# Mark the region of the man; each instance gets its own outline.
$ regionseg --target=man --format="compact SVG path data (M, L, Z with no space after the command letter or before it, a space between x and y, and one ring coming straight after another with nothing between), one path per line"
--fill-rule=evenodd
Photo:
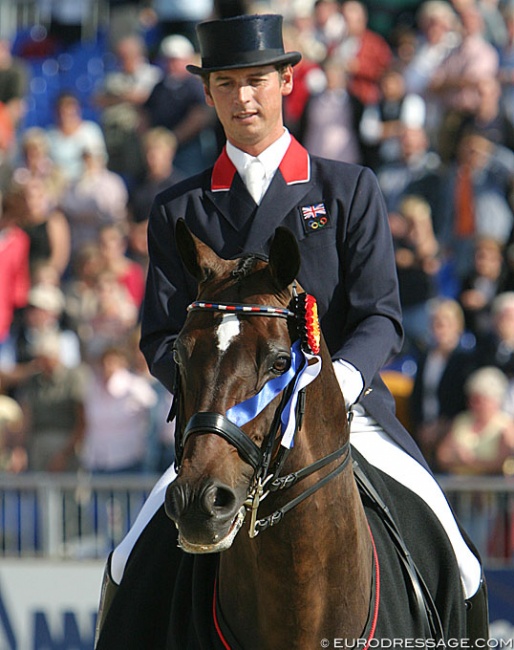
M171 130L177 141L177 149L174 162L176 167L184 174L188 176L198 173L212 164L217 154L216 137L214 130L215 116L211 108L206 105L202 85L198 79L188 73L186 66L195 56L193 45L187 38L178 33L165 38L161 43L160 50L163 60L164 76L154 87L143 107L145 119L151 127L163 127Z
M384 205L375 177L367 168L311 157L283 128L282 101L293 88L293 68L302 56L296 52L284 53L280 15L258 15L211 21L197 26L203 66L188 65L189 71L203 77L207 103L215 108L228 142L214 167L167 190L156 197L149 223L150 264L143 317L141 346L153 374L172 392L174 367L170 348L184 321L187 305L196 297L196 286L180 263L174 238L174 222L182 216L192 231L226 259L248 251L265 253L278 224L289 227L297 237L302 259L299 284L318 299L322 328L347 405L353 407L352 442L369 461L385 471L400 467L394 476L409 487L425 485L427 501L442 512L463 567L463 582L467 598L478 590L481 566L463 541L440 489L436 486L416 445L394 416L393 401L377 373L389 357L398 350L401 342L400 310L391 239ZM132 623L129 643L133 643L135 626L127 607L135 617L152 616L151 607L164 607L152 594L175 578L174 572L154 568L141 551L151 543L153 563L164 543L167 555L174 552L171 528L163 525L163 493L175 474L171 467L161 478L133 527L111 558L103 599L107 607L115 584L123 582L110 607ZM113 632L102 634L98 649L120 647L119 634L127 635L121 624ZM260 186L255 190L247 171L261 165ZM131 603L130 588L139 592L137 608ZM155 639L155 625L148 623L144 633Z

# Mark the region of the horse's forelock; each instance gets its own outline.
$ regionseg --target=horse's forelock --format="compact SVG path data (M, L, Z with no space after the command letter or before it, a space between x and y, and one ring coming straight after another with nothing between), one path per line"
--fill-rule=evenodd
M267 261L267 257L256 254L249 254L244 256L237 260L237 265L232 271L231 275L238 281L242 280L249 276L256 268L258 261Z

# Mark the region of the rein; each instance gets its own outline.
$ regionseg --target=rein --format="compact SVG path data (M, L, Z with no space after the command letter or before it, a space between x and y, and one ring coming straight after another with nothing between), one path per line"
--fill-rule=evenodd
M301 338L292 345L292 365L290 372L268 381L258 394L226 412L232 419L223 414L208 412L198 412L191 417L180 435L180 427L176 426L176 462L178 471L186 441L193 433L213 433L222 437L235 447L241 456L254 470L254 483L244 504L246 510L251 512L249 536L253 538L262 531L279 523L285 514L325 485L345 469L351 457L350 446L348 440L342 447L302 469L284 476L278 476L293 443L294 437L301 427L305 405L305 386L317 376L319 369L301 382L301 377L309 367L309 359L316 358L321 368L321 358L316 355L319 350L317 311L314 299L306 294L297 295L295 286L293 292L295 310L264 305L254 305L239 303L219 303L195 301L187 308L187 312L198 311L241 313L248 316L275 317L294 320ZM324 477L268 516L261 519L257 519L259 504L271 493L288 490L299 482L342 457L342 462ZM281 392L282 398L267 436L264 449L259 448L239 426L251 420ZM283 442L285 429L289 443L281 447L273 460L273 452L279 439ZM179 410L174 403L168 420L177 416ZM175 402L179 393L176 385ZM280 424L283 430L279 434Z

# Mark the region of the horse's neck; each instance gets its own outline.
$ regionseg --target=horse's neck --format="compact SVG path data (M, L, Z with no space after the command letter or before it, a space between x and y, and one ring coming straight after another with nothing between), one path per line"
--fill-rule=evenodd
M262 532L253 540L248 538L246 527L241 530L232 548L221 555L219 584L221 609L228 624L244 650L269 650L281 647L301 648L318 647L322 638L361 638L367 618L370 598L372 554L367 523L350 465L342 473L285 515L277 526ZM329 434L330 428L345 426L335 408L336 417L328 416L329 423L318 414L307 413L302 437L295 446L290 458L294 458L296 470L335 450L337 443L323 440L322 435L341 444L341 435ZM318 393L331 387L331 379L318 383ZM335 467L333 463L311 478L315 481ZM307 397L314 411L321 402L312 395ZM288 494L279 496L281 505L292 497ZM297 494L307 487L300 483L292 494ZM273 508L274 503L266 503L268 510Z

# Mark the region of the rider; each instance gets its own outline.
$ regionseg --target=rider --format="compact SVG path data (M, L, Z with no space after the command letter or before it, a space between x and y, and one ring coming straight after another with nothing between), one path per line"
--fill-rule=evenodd
M449 535L460 567L464 596L480 602L486 615L485 594L480 563L462 536L446 500L414 442L394 415L394 402L378 373L390 357L400 350L402 337L401 316L391 237L384 203L375 176L368 168L313 157L285 130L281 102L293 89L293 67L302 58L298 52L284 52L281 15L246 15L200 23L197 28L202 58L201 66L189 65L188 70L202 78L207 103L215 108L228 142L214 167L157 195L149 221L149 271L143 313L141 347L152 373L173 392L174 366L171 347L184 322L187 305L196 297L196 284L182 266L176 248L173 229L177 219L184 217L191 231L224 258L238 257L245 252L266 252L277 225L287 226L297 236L302 262L299 283L317 299L323 333L333 358L335 371L348 407L352 409L351 442L370 462L418 494L431 506ZM129 534L111 556L107 578L109 585L119 584L134 563L133 547L155 534L155 518L163 518L164 489L176 475L171 467L158 483ZM151 553L146 561L151 565L158 560ZM258 178L256 190L253 177L256 170Z

